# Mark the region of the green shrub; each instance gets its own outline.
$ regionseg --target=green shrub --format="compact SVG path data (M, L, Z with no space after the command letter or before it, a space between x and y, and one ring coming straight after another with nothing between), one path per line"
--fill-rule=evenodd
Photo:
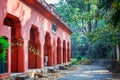
M7 40L4 36L0 36L0 62L6 62L6 52L9 46L9 44Z
M71 63L73 64L77 64L78 60L79 59L73 58L71 58Z

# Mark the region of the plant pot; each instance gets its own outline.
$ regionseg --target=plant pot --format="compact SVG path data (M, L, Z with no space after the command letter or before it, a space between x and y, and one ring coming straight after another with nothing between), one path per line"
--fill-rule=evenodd
M7 72L6 71L6 63L4 62L0 62L0 74Z

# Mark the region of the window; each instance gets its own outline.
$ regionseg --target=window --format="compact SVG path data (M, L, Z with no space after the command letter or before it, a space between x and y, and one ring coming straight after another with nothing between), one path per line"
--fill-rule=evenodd
M52 23L52 30L55 34L57 30L57 27L55 23L53 21Z

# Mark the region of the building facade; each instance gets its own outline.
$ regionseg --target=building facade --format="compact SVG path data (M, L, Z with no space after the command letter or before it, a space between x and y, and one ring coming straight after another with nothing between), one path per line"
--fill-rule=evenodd
M71 30L70 30L68 25L62 20L62 18L55 13L53 6L48 5L44 0L0 0L0 36L3 36L7 38L10 44L10 46L6 54L7 54L6 59L6 69L4 73L0 73L0 78L8 76L13 72L26 72L30 69L34 69L38 68L38 69L42 68L46 66L56 66L54 65L70 62L70 55L71 57L70 50L71 49L70 46L71 46L70 41Z

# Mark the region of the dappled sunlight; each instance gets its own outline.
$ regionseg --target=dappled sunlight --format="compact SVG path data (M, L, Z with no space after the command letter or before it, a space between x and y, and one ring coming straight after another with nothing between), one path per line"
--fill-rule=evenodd
M90 78L95 77L87 74L76 74L73 76L83 77Z
M105 74L107 74L105 73L109 74L111 73L107 70L93 70L89 71L85 71L82 73L94 73Z
M28 41L26 40L24 40L24 49L28 49ZM28 61L28 56L25 56L25 63L28 64L27 59ZM26 50L24 50L25 55L28 55L28 51Z
M31 12L30 8L27 8L27 11L23 9L22 8L22 12L21 16L23 16L21 20L22 20L22 25L25 25L26 21L29 21L27 20L31 19Z
M63 32L62 31L63 39L65 39L65 33Z
M50 29L50 21L49 23L48 19L44 18L44 22L43 20L44 24L43 22L44 26L44 31L48 31L46 30Z
M78 70L70 72L71 71L65 71L65 78L59 79L62 80L112 80L112 78L113 78L111 73L103 67L101 69L101 66L96 66L92 65L92 67L88 65L81 65L83 66L79 65L75 67L80 68Z

